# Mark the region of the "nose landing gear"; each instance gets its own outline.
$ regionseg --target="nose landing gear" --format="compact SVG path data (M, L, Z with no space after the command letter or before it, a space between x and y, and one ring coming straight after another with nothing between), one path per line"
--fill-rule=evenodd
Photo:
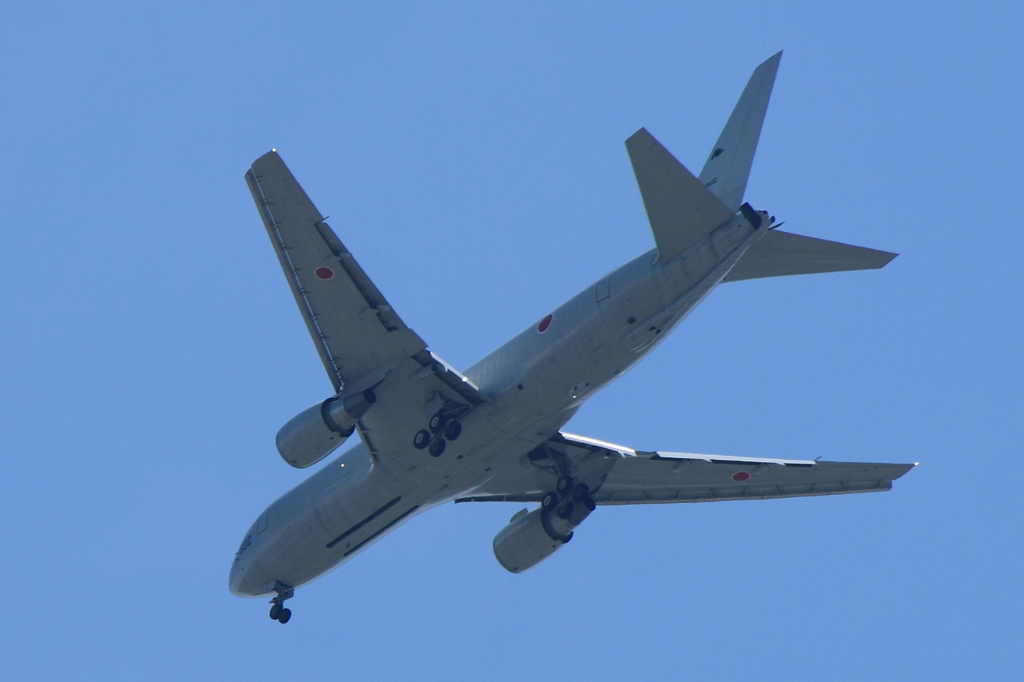
M271 620L276 620L282 624L287 623L290 619L292 614L290 609L284 607L284 602L288 599L294 596L294 589L284 584L279 581L275 581L274 591L278 594L271 601L272 606L269 613Z

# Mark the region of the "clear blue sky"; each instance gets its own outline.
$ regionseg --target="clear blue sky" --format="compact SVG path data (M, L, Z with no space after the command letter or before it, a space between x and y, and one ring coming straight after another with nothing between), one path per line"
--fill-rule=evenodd
M1022 135L1023 13L1020 3L866 2L473 3L376 8L287 7L282 3L8 3L0 43L0 203L3 225L0 277L0 585L0 656L4 679L378 679L1011 680L1024 668L1024 494ZM269 621L264 600L241 600L227 593L228 566L246 528L267 503L308 475L283 465L272 444L279 425L331 391L241 177L253 158L276 146L341 237L409 325L449 362L464 368L592 281L653 244L622 141L644 125L692 169L699 169L753 67L781 48L785 52L746 198L796 232L896 251L902 255L883 271L737 283L721 287L649 359L588 402L568 429L640 448L775 457L922 463L886 494L774 501L598 509L556 556L521 577L507 574L492 557L491 540L517 505L447 505L416 518L328 577L298 592L288 627Z

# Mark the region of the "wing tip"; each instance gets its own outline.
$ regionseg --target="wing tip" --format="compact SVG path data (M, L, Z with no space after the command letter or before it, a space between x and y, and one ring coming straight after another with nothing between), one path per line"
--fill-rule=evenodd
M885 255L880 259L881 263L878 267L880 268L884 267L893 261L897 257L901 254L889 252L882 251L881 253ZM881 259L884 258L884 260Z
M891 481L894 481L900 478L910 471L918 466L920 462L915 462L911 464L894 465L902 468L902 470L896 475L892 477Z

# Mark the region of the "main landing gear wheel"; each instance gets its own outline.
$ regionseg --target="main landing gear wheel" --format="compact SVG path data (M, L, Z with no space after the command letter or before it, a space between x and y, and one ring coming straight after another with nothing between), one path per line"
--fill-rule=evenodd
M462 429L461 423L456 420L452 420L446 425L444 431L444 436L447 440L452 441L456 440L461 433Z
M550 509L557 505L558 501L558 497L556 493L552 492L548 492L544 497L541 504L543 509Z
M567 475L563 475L558 481L556 485L556 490L560 497L567 497L573 486L573 481L571 477Z
M443 429L448 421L447 417L442 413L440 412L431 417L428 425L431 432L436 434Z
M424 449L429 443L432 435L426 430L419 430L414 437L413 444L416 449Z
M429 450L430 454L434 457L440 457L443 453L445 449L446 445L446 441L442 438L431 444Z
M571 517L574 510L574 504L571 500L567 500L560 506L558 508L556 512L558 517L562 519L568 519Z

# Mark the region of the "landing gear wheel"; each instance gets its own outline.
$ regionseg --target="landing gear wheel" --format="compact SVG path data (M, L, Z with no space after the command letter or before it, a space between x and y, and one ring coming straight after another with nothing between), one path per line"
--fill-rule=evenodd
M443 438L439 439L430 446L429 450L430 454L434 457L440 457L443 453L446 446L446 442Z
M452 441L456 440L461 433L462 429L461 423L456 420L452 420L446 425L444 431L444 436L447 440Z
M578 483L573 489L572 497L575 502L583 502L589 495L590 491L589 486L585 483Z
M548 492L544 497L542 501L541 505L543 509L552 509L556 505L558 501L558 497L556 493L552 492Z
M430 433L424 429L420 429L414 437L413 444L416 449L423 449L429 444L431 437Z
M564 519L568 519L571 517L574 510L574 503L570 500L566 500L557 510L557 514L559 518Z
M573 486L573 481L571 477L566 474L559 479L556 485L556 490L560 497L566 497L569 493Z
M440 432L445 426L448 421L447 417L442 413L440 412L432 416L428 424L430 431L435 434Z
M283 606L284 602L294 596L294 588L275 579L273 590L277 594L271 601L270 618L284 624L291 618L291 611Z

